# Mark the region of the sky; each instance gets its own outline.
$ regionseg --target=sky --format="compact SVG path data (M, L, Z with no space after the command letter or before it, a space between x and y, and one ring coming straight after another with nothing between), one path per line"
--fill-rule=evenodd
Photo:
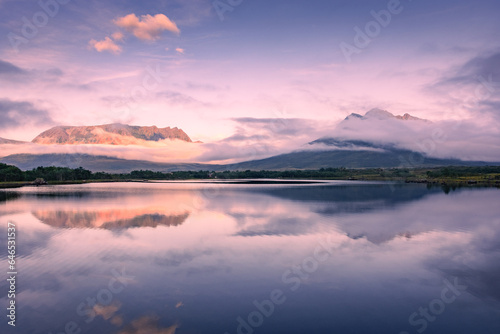
M310 141L335 131L337 124L351 113L363 114L373 108L381 108L398 115L406 113L432 121L436 128L450 127L447 122L459 122L453 136L472 141L483 135L476 144L500 139L500 3L494 0L466 1L462 0L426 1L272 0L219 0L91 1L74 0L0 0L0 138L30 141L42 131L57 125L95 125L113 123L181 127L193 140L205 142L188 157L210 161L224 161L237 154L248 157L249 150L257 151L256 158L298 148ZM485 150L476 157L492 158ZM474 130L457 134L461 128Z

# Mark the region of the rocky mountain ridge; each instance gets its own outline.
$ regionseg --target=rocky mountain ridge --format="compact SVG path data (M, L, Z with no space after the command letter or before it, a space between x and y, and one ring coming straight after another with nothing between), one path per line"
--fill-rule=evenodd
M32 140L33 143L46 145L55 144L70 144L68 145L84 144L130 145L140 144L144 141L179 140L187 142L192 142L189 136L182 130L176 127L172 128L168 127L164 128L159 128L155 126L133 126L115 123L111 124L96 126L58 126L45 131Z

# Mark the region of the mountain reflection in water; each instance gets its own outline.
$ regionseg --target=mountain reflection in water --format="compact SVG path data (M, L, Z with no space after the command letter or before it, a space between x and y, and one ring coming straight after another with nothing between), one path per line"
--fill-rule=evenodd
M171 226L177 226L183 223L188 218L189 213L177 215L166 215L158 213L144 214L138 214L138 212L133 212L134 216L128 218L129 214L121 211L78 212L62 211L36 211L31 213L42 222L53 227L62 228L87 228L120 229L144 227Z
M12 189L0 204L0 233L5 235L8 221L15 222L18 230L19 289L17 295L20 317L16 332L34 334L61 333L72 322L84 333L107 334L138 333L230 333L247 332L260 305L271 298L272 291L281 291L284 303L274 305L272 315L263 317L260 326L250 328L255 333L416 333L425 326L425 333L500 333L500 303L500 191L496 189L450 189L448 193L439 188L428 188L424 185L347 182L330 182L326 184L268 185L169 183L120 183L109 185L98 184ZM442 310L426 319L419 309L436 310L447 283L466 287ZM0 242L0 254L6 257L7 244L4 237ZM316 255L325 259L315 262Z

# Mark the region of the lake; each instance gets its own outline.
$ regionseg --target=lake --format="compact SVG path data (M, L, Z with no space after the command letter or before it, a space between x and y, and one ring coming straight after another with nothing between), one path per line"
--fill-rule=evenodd
M65 333L169 334L174 333L385 333L467 333L500 334L500 190L495 188L444 189L417 184L335 181L309 184L255 184L182 182L176 183L111 183L20 188L0 191L0 249L3 277L7 271L7 226L10 221L16 226L17 259L16 328L8 327L6 315L8 285L5 279L0 283L3 312L0 333L58 334Z

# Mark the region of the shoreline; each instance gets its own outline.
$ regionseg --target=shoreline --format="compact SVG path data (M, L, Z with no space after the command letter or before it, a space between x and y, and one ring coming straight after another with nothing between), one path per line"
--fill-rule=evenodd
M376 181L379 182L393 182L409 184L425 184L429 186L469 187L493 187L500 188L500 180L485 179L484 176L458 178L421 179L388 177L338 178L295 179L293 178L271 179L267 178L260 178L244 179L240 178L230 179L183 179L179 180L163 179L121 179L99 180L82 180L60 181L49 181L44 184L36 184L33 182L0 182L0 189L12 189L33 186L41 187L45 186L66 185L91 184L96 183L199 183L222 184L237 184L242 185L246 184L250 185L254 184L321 184L327 181L347 181L370 182Z

